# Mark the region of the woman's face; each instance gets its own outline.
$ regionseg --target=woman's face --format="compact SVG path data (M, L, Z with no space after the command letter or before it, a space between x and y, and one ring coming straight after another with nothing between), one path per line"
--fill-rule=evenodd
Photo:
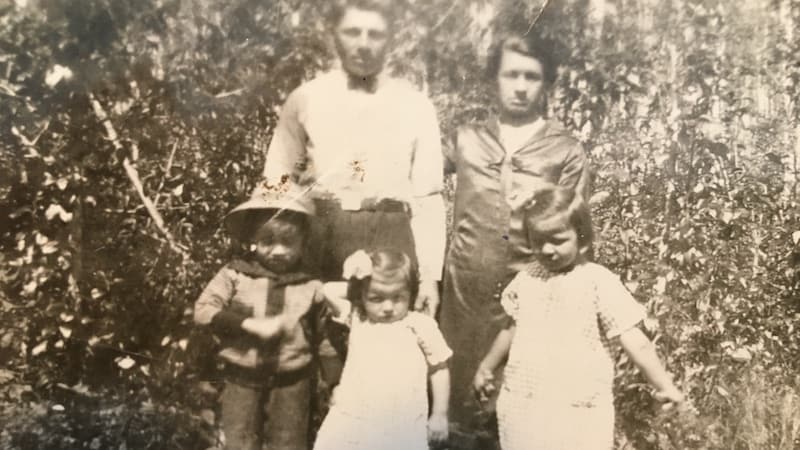
M535 58L511 50L505 49L501 58L497 76L497 83L499 102L502 114L513 119L523 119L532 118L543 114L546 85L542 63Z

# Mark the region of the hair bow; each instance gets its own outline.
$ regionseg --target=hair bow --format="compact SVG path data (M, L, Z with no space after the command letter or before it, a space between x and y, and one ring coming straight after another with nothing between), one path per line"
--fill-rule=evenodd
M359 250L348 256L343 265L343 278L348 279L355 278L361 280L366 278L372 275L372 267L373 265L372 260L368 253L363 250Z

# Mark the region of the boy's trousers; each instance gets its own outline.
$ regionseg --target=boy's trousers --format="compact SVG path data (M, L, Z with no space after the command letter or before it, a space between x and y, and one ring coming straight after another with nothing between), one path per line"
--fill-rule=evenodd
M222 425L226 440L226 450L308 450L309 420L312 398L312 381L311 370L304 369L294 373L277 375L271 383L265 383L261 386L244 381L239 377L228 377L221 397L222 415Z

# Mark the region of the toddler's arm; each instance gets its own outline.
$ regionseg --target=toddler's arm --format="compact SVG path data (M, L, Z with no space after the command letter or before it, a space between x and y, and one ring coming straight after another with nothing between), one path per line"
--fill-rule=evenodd
M352 310L352 304L347 298L347 282L328 282L324 284L323 292L326 302L331 313L331 318L337 322L346 324L347 318Z
M450 387L450 374L446 362L431 367L430 380L432 398L431 413L428 424L428 437L431 442L440 443L445 442L448 437L449 432L448 419L448 410Z
M194 314L194 322L200 325L209 325L214 332L219 335L234 335L244 333L249 333L264 339L269 339L283 332L285 326L285 319L281 316L266 318L253 318L239 312L230 310L230 304L235 292L233 271L223 267L209 283L195 303Z
M211 325L215 331L230 331L229 324L225 322L223 315L217 318L229 304L234 294L234 284L232 272L223 267L210 281L196 301L194 307L194 313L193 317L196 324L201 325ZM239 321L245 317L241 317Z
M507 358L514 335L516 327L512 322L509 326L501 330L496 337L490 349L479 365L473 381L473 387L481 400L485 402L495 389L493 385L494 377L494 372L501 363Z
M684 401L683 395L674 384L669 374L663 366L656 352L653 344L638 327L634 327L622 333L619 337L620 342L624 350L637 366L645 375L651 384L657 389L656 398L662 401L669 401L680 404Z
M287 321L283 315L260 318L247 318L242 321L240 325L241 329L246 332L265 340L273 338L283 333L287 327Z

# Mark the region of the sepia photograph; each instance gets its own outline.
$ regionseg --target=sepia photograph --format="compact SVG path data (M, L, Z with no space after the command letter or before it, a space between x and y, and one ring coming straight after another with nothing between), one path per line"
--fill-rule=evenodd
M800 0L0 0L0 450L800 450Z

